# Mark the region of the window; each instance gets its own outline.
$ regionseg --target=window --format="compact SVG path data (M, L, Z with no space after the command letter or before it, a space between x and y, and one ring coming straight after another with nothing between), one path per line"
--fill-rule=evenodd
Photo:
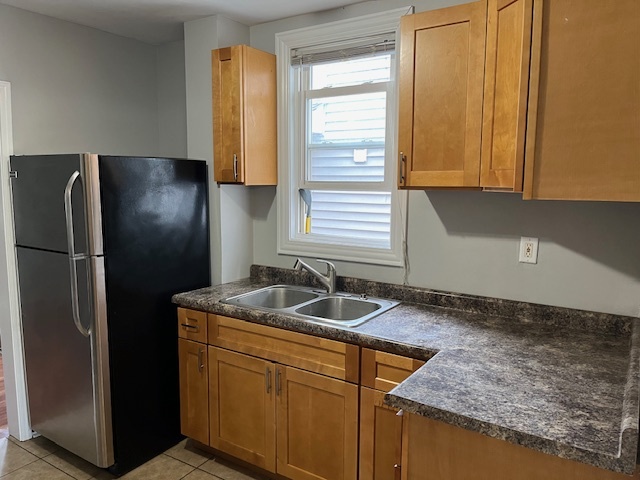
M389 265L402 265L402 211L404 192L397 192L396 183L395 140L396 136L395 41L399 18L409 10L405 8L388 12L285 33L277 35L280 95L279 100L279 130L278 253L323 257ZM306 222L309 202L311 223Z

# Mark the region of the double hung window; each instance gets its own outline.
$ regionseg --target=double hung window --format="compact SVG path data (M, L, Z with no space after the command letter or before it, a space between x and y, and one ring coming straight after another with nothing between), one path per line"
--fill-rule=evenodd
M395 42L400 11L373 15L373 25L367 23L367 17L278 35L279 82L284 82L285 95L279 99L279 252L383 264L400 265L401 234L399 201L395 173L396 101L395 76L396 65Z

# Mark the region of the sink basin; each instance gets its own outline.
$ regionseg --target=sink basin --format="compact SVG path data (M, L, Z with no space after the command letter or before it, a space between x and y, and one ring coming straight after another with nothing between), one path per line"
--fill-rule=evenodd
M380 304L369 301L350 298L332 296L320 299L300 307L295 310L296 313L336 321L344 321L355 320L370 314L381 308Z
M280 310L299 305L319 297L319 294L307 289L301 289L293 287L280 285L265 288L227 299L226 303L269 309Z
M314 288L284 285L275 285L225 299L221 301L223 303L269 311L293 316L314 323L325 323L347 327L355 327L384 312L396 306L399 302L385 299L362 296L344 293L339 293L330 295Z

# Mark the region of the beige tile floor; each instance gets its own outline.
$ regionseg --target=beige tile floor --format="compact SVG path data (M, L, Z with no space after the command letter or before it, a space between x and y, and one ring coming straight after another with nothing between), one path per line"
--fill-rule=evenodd
M111 480L116 478L109 473L94 466L41 437L24 442L20 442L6 435L0 439L0 479L5 480ZM194 448L187 439L120 478L130 480L265 480L260 476Z

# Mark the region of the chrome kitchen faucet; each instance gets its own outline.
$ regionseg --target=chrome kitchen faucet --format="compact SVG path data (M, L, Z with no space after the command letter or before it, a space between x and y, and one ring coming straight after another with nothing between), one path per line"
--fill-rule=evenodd
M331 295L336 293L336 269L334 264L326 260L321 259L317 259L318 262L327 264L327 274L324 275L303 261L298 257L294 265L294 269L300 271L304 269L317 278L320 283L327 289L327 293Z

